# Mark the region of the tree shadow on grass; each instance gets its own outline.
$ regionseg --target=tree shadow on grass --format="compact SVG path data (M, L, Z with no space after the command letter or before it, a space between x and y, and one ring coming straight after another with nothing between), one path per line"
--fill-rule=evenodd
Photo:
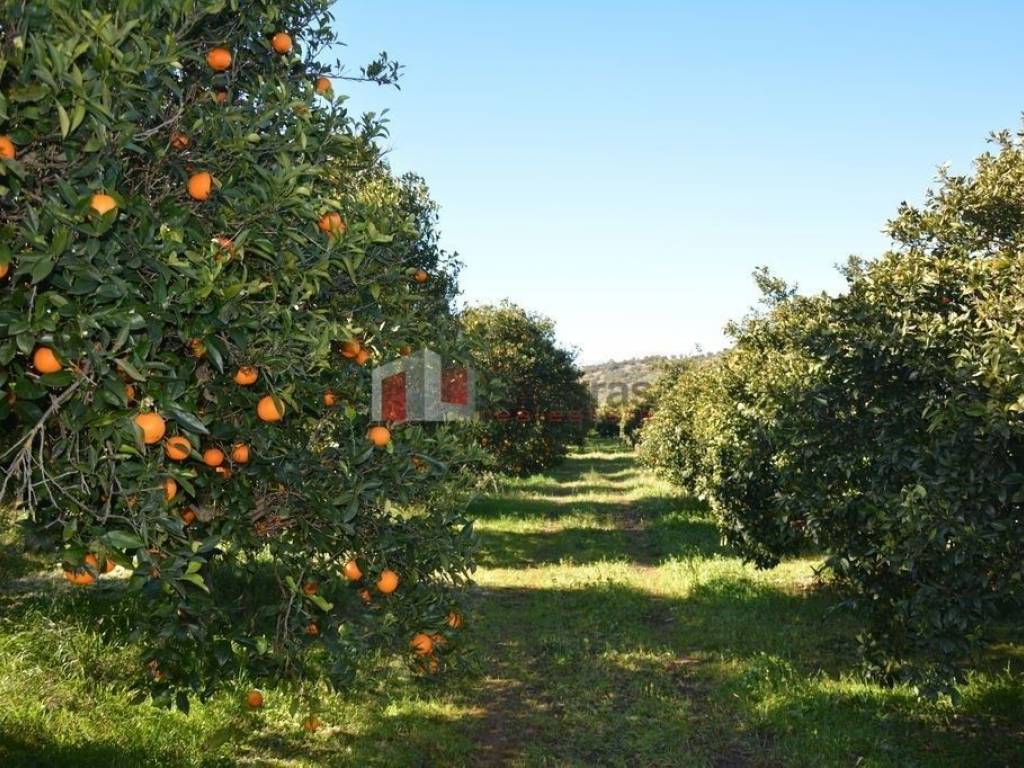
M884 689L865 685L868 696L845 692L846 681L858 681L855 645L856 617L831 613L836 597L825 589L799 595L761 581L723 578L700 583L686 598L667 598L613 582L573 589L493 588L479 591L471 632L488 657L483 664L502 685L484 684L456 693L459 704L483 708L489 716L467 726L477 739L487 737L478 731L501 725L529 736L515 745L521 754L547 754L556 764L711 765L788 765L796 743L810 765L821 750L834 750L824 764L853 765L858 758L884 765L944 765L962 749L976 751L975 758L962 764L984 765L989 733L1002 734L993 754L1017 754L1021 727L1005 697L968 701L961 716L989 726L964 728L961 722L922 715L930 710ZM785 677L766 690L765 678L777 667L786 670ZM623 724L647 722L643 730L623 731ZM775 707L781 714L765 716L766 707Z

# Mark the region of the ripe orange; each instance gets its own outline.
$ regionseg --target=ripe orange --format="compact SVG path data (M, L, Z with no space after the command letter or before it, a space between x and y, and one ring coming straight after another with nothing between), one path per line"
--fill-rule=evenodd
M168 502L172 501L176 497L178 490L178 485L175 479L171 478L166 478L164 482L164 493L165 501Z
M342 344L341 352L344 357L351 359L356 358L362 349L361 342L357 339L349 339Z
M257 368L250 366L243 366L239 368L234 377L235 383L241 386L250 386L256 382L259 374Z
M247 464L250 460L250 450L249 446L243 443L237 443L232 447L231 456L232 461L237 464Z
M208 199L212 188L213 178L209 172L203 171L190 175L187 185L189 195L194 199L200 201L204 201Z
M0 264L0 279L3 279L8 274L10 266L9 264Z
M205 344L201 339L196 338L189 340L188 345L194 358L202 358L206 356L207 352Z
M304 730L311 733L319 730L321 726L321 721L316 717L311 715L303 721L302 726Z
M316 92L321 95L329 94L332 91L333 87L332 81L326 76L321 76L316 80L315 87Z
M211 240L222 249L230 254L234 254L235 250L235 245L232 239L222 235L218 235Z
M64 573L65 579L74 586L89 586L95 583L96 580L94 575L84 568L65 568Z
M219 89L214 92L213 97L216 103L221 104L225 104L228 100L228 91L223 89Z
M41 346L34 351L33 358L33 365L40 374L50 374L58 372L62 370L62 365L58 360L53 350L49 347Z
M384 594L391 594L396 590L399 584L399 577L395 572L389 569L385 569L381 573L376 585L378 590Z
M187 134L180 132L175 132L171 135L170 142L170 146L177 151L184 151L190 144L190 140Z
M104 193L95 193L90 200L90 208L100 215L104 215L111 211L116 210L117 206L116 200L111 196Z
M434 643L430 636L422 632L414 635L409 643L416 655L423 656L427 656L433 651Z
M245 700L246 706L250 709L261 709L264 705L264 697L262 692L257 689L252 689L247 694Z
M143 434L143 440L146 445L151 445L157 443L164 437L166 430L166 424L163 418L158 414L154 412L138 414L135 418L135 424L139 427Z
M358 365L363 366L371 359L371 354L365 347L359 351L355 358L355 361Z
M135 386L131 384L126 384L124 388L124 394L128 401L132 401L136 399L137 393Z
M101 570L97 557L92 553L86 553L84 560L85 564L92 567L93 569L105 574L113 571L115 567L115 563L109 559L105 559Z
M215 47L208 52L206 56L206 61L209 67L216 71L223 71L227 69L231 66L232 58L231 52L222 47Z
M419 269L414 273L413 278L416 282L421 284L427 282L429 276L427 272L423 269Z
M302 589L302 590L305 595L310 596L317 594L319 584L315 581L311 580L304 583Z
M399 354L402 356L409 356L412 352L412 347L408 345L403 345L399 350Z
M371 595L368 589L362 588L357 593L361 600L367 605L371 603L372 599Z
M337 397L332 391L328 390L323 394L323 402L325 406L329 407L333 407L337 402Z
M16 148L9 136L5 135L0 135L0 158L12 160L16 158Z
M314 621L310 621L307 625L305 629L306 634L311 637L315 637L319 636L320 632L318 625Z
M203 454L203 460L206 465L212 467L219 467L225 461L225 454L221 449L214 447L206 449Z
M382 448L391 442L391 434L389 429L383 426L377 425L370 428L367 433L368 439L372 442L375 447Z
M292 48L292 39L286 32L277 32L272 38L271 43L275 52L279 54L287 54Z
M438 672L440 666L437 658L432 653L420 660L419 665L420 671L425 674L434 674Z
M446 621L448 625L454 629L459 629L463 623L463 619L460 613L453 610L448 615Z
M349 581L358 581L364 576L355 559L351 559L345 563L342 573Z
M346 230L346 226L340 214L336 212L327 212L322 215L318 224L320 230L328 235L335 236L343 234Z
M181 515L182 520L185 525L188 526L195 522L197 518L195 511L191 507L187 507L182 510Z
M257 406L257 414L260 419L266 422L276 422L282 420L284 413L284 404L276 402L272 396L267 395L260 399Z
M232 470L228 467L222 466L218 466L214 468L215 473L223 480L227 480L231 478L233 474Z
M165 453L167 457L173 461L183 461L190 457L192 449L191 442L183 436L173 436L166 441L165 446Z

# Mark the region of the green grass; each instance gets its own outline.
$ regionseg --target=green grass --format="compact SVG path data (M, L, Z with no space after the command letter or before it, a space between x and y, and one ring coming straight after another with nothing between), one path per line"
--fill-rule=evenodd
M574 457L550 475L515 482L473 505L483 546L465 633L470 655L468 669L436 681L416 679L399 665L385 665L342 694L270 688L267 710L251 714L240 708L244 679L185 716L130 703L138 656L114 585L77 593L8 549L2 552L0 603L0 766L562 766L1007 766L1024 764L1024 647L1009 641L993 648L964 688L962 704L920 702L906 689L886 689L863 681L856 668L854 617L830 611L838 598L813 580L811 559L793 560L765 573L744 565L724 548L704 508L637 468L631 455L605 443ZM326 728L308 736L298 726L313 705Z

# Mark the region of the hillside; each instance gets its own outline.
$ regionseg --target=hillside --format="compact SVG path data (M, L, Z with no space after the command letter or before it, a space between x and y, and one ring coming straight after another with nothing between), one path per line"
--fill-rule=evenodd
M583 367L585 381L599 405L603 405L611 399L613 404L631 396L639 396L657 377L659 369L662 363L672 360L682 359L683 356L672 357L662 356L651 356L620 361L611 361Z

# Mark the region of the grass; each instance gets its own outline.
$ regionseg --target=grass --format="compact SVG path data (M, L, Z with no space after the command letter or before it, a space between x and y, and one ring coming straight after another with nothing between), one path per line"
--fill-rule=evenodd
M240 708L244 679L186 715L130 704L137 657L114 586L78 593L8 550L0 558L0 734L0 766L463 766L1008 766L1024 764L1024 647L1009 641L991 649L982 667L973 671L960 705L920 702L906 689L886 689L862 680L855 665L855 617L831 612L837 598L813 581L811 559L793 560L765 573L744 565L724 548L704 508L636 467L631 455L601 443L547 475L516 482L474 504L483 549L466 632L472 668L434 682L417 679L398 666L387 666L340 694L270 688L267 709L254 715ZM326 728L308 736L299 727L312 702Z

